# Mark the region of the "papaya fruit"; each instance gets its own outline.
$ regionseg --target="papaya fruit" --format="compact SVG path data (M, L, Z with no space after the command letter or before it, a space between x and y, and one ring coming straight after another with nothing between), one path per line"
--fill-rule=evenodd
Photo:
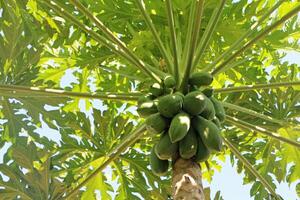
M150 154L150 166L153 173L158 176L162 176L166 174L168 170L169 166L169 161L167 160L162 160L158 158L155 152L155 147L154 145Z
M210 153L210 151L204 144L200 136L198 136L197 139L197 151L194 157L193 156L194 161L198 162L202 162L206 161L209 157Z
M181 97L183 102L184 96L185 95L178 91L173 94L176 95L177 95Z
M221 127L221 123L217 117L214 117L214 119L212 119L212 122L216 125L218 125L216 126L220 128Z
M152 133L161 133L165 130L166 130L169 124L169 120L165 118L158 113L155 113L146 118L145 122L146 124L147 130L148 130Z
M218 118L220 122L224 122L225 121L226 113L225 115L225 110L223 106L220 101L219 101L213 97L210 98L214 106L215 112L216 117Z
M157 106L155 102L156 101L149 100L144 102L139 105L138 106L137 110L138 114L142 117L146 117L150 115L158 112Z
M213 80L213 78L211 74L206 72L196 72L191 75L189 79L189 83L192 85L194 85L198 87L203 86L207 86L211 84Z
M185 97L184 95L183 106L183 110L190 114L190 115L194 116L199 114L205 109L206 105L206 98L207 98L204 94L199 91L189 92Z
M172 93L173 91L173 89L171 88L164 88L164 95L167 95Z
M156 97L150 94L145 94L147 95L144 95L140 97L139 97L137 101L138 105L140 105L145 102L150 101L155 99Z
M179 153L181 157L185 159L189 159L193 157L196 154L197 150L197 136L193 128L191 127L186 135L183 139L179 141Z
M177 94L171 94L163 96L159 98L158 99L158 105L157 103L158 112L165 117L171 118L181 111L183 100L182 102L182 97Z
M175 78L172 76L169 75L165 77L163 81L166 88L171 88L175 87L176 83Z
M190 92L199 91L199 88L193 85L189 85L189 89L188 89L190 94Z
M163 94L164 90L164 89L161 84L158 83L154 83L150 88L149 90L151 94L157 97L161 96Z
M211 88L207 88L203 90L202 93L208 97L209 98L213 96L214 90Z
M207 120L204 118L200 116L195 116L192 120L192 125L196 132L201 138L204 144L208 149L217 151L221 151L222 145L222 139L220 135L220 129L211 121Z
M205 102L206 105L204 109L204 110L199 114L203 117L208 120L212 120L215 116L215 111L214 106L211 100L205 96L205 100L206 104Z
M183 112L182 112L178 114L172 119L168 132L170 137L171 142L174 143L179 141L185 137L187 133L190 128L190 118L188 114Z
M163 160L167 160L172 158L177 153L178 149L178 143L172 143L169 136L167 132L161 136L161 137L159 141L155 146L155 152L159 159Z

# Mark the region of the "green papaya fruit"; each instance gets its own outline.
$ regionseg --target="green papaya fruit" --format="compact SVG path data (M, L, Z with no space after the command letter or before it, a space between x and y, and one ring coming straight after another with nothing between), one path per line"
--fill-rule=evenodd
M185 159L189 159L193 157L196 154L197 150L197 136L193 128L191 127L186 135L183 139L179 141L179 153L181 157Z
M163 82L164 82L165 87L167 88L171 88L175 87L176 83L175 78L172 76L169 75L165 77Z
M137 110L138 114L142 117L146 117L150 115L158 112L157 106L155 102L156 101L149 100L144 102L139 105L138 106Z
M213 96L214 90L211 88L207 88L203 90L202 93L208 97L209 98Z
M169 124L169 120L165 118L158 113L155 113L146 118L145 122L147 126L146 125L147 129L148 130L152 133L161 133L166 130Z
M156 97L151 94L147 94L145 95L141 95L143 96L139 97L137 101L138 105L140 105L145 102L150 101L155 99Z
M213 97L210 98L214 106L216 117L220 120L218 121L223 122L225 121L226 113L225 115L225 110L223 106L220 101L219 101Z
M212 122L216 125L218 125L216 126L220 128L221 127L221 123L217 117L214 117L214 119L212 119Z
M197 151L193 159L194 159L194 161L198 162L202 162L206 161L209 157L210 153L210 151L204 144L200 136L198 136L197 139Z
M183 110L190 114L190 115L194 116L199 114L205 109L206 105L206 98L207 98L204 94L199 91L189 92L184 98L183 105Z
M173 89L171 88L164 88L164 95L167 95L172 93L173 91Z
M178 148L178 143L172 143L168 134L169 133L164 133L161 137L158 143L156 144L155 148L155 152L159 159L163 160L167 160L172 158L175 154L176 155Z
M188 114L183 112L182 112L178 114L172 119L168 132L170 137L171 142L174 143L179 141L185 137L187 133L190 128L190 118Z
M154 145L150 154L150 166L153 173L158 176L162 176L166 174L168 170L169 166L169 161L167 160L162 160L158 158L154 150L155 148L155 146Z
M184 96L185 95L178 91L173 94L176 95L177 95L181 97L183 102Z
M206 106L202 112L199 114L203 117L208 120L212 120L215 116L215 111L214 106L211 100L205 96Z
M181 111L182 107L182 97L176 94L170 94L168 95L163 96L159 98L158 99L158 104L157 106L159 113L165 117L171 118Z
M207 120L204 118L200 116L195 116L192 121L192 125L197 133L199 134L203 142L210 150L221 151L222 145L222 139L220 135L220 129L211 121Z
M189 94L190 92L199 91L199 88L193 85L189 85L189 90L188 88Z
M164 90L164 89L161 84L157 83L154 83L150 88L149 90L151 94L152 94L157 97L161 96L163 94Z
M203 86L207 86L211 84L213 80L213 78L211 74L206 72L196 72L191 75L189 79L189 83L192 85L194 85L198 87Z

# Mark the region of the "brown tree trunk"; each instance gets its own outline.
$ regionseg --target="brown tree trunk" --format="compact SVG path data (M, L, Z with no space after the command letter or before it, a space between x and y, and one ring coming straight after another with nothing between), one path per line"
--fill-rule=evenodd
M203 190L202 180L202 176L201 169L199 164L190 160L185 160L180 158L174 163L173 168L172 189L173 200L205 200L204 189Z

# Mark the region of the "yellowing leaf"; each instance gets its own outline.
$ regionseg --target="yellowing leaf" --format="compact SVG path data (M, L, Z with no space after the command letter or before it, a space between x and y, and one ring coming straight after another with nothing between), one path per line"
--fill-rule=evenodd
M282 158L282 162L284 162L286 164L290 163L294 165L294 169L293 171L290 175L289 179L291 182L296 181L300 179L300 150L295 147L291 145L286 143L282 143L283 148L282 150L282 154L284 155ZM282 128L278 130L278 132L279 134L284 137L296 141L300 138L300 132L291 128Z
M281 17L294 8L295 8L295 6L299 5L299 2L295 1L293 2L286 2L284 3L280 6L278 14L279 14L279 17Z
M110 190L108 185L104 182L105 180L104 174L103 173L99 173L91 180L90 180L86 186L86 191L82 194L81 199L84 200L103 199L107 200L112 199L110 195L107 192ZM97 199L97 194L96 190L100 191L101 193L101 198L99 195Z
M300 90L300 86L298 84L297 86L293 86L293 89L296 90Z

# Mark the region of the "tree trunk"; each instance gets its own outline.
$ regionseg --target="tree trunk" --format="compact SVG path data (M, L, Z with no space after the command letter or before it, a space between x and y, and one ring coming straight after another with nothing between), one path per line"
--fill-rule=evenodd
M181 158L179 158L175 163L173 166L172 190L173 199L176 200L205 200L204 189L203 190L201 168L199 164L190 160L185 160Z

